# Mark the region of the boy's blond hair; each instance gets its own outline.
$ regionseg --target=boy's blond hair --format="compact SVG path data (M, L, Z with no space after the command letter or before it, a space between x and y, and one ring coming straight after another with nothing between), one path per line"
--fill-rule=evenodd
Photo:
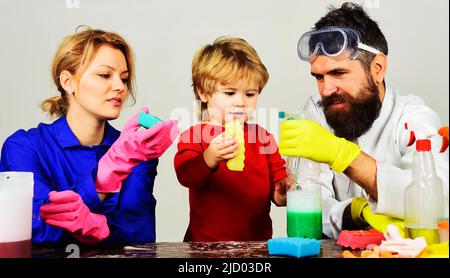
M224 37L219 37L214 42L203 47L196 53L192 63L192 79L194 92L197 100L200 100L199 92L210 95L214 93L215 84L218 82L225 83L230 83L239 78L250 78L255 79L259 87L258 90L260 93L268 81L269 75L265 67L262 63L255 49L244 40L240 38ZM200 117L207 108L207 104L202 102L201 105Z

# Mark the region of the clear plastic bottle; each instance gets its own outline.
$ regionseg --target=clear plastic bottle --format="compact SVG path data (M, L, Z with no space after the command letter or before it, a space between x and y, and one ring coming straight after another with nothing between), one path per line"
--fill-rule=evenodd
M439 243L439 235L437 223L445 217L444 204L444 193L442 181L437 177L435 167L434 160L431 151L431 143L429 139L416 140L416 152L413 157L412 182L405 190L404 201L404 217L406 232L406 236L413 239L421 236L425 238L428 245L436 243Z
M287 157L287 166L289 174L287 179L291 181L288 185L287 192L287 202L286 206L287 212L287 231L288 237L302 237L318 239L322 239L322 198L321 193L322 183L319 178L320 172L320 167L317 163L307 159L298 157Z
M287 185L287 233L288 237L301 237L317 239L322 239L322 206L321 191L322 183L319 178L320 174L320 164L307 159L296 156L288 156L286 159L286 166L288 174ZM280 119L303 119L316 120L308 111L282 111L278 113Z
M322 239L322 208L321 191L322 183L319 178L320 172L320 167L317 163L307 159L298 157L287 157L288 180L287 195L287 231L288 237L301 237L318 239Z

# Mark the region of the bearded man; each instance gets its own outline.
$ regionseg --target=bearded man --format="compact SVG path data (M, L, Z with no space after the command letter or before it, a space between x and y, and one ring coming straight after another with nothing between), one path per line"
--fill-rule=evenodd
M336 239L341 229L361 229L370 226L384 232L388 224L395 224L402 229L403 207L403 196L405 188L412 182L412 155L415 149L411 144L414 140L414 133L418 140L436 134L441 124L439 116L418 97L411 95L403 96L384 82L388 59L388 46L386 40L377 23L368 16L361 6L351 3L345 3L339 8L331 8L329 12L315 24L315 29L302 35L298 44L298 56L311 64L311 75L316 79L320 96L308 100L304 110L309 112L318 121L302 120L289 120L282 123L279 148L282 155L300 156L325 164L322 178L325 186L322 190L322 206L323 231L326 237ZM448 150L438 153L443 139L435 135L431 140L437 173L444 183L444 193L447 198L446 216L448 220L448 198L449 176Z

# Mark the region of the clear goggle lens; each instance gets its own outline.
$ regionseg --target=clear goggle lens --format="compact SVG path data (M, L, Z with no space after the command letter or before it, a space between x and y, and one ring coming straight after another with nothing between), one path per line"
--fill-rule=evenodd
M375 54L379 54L379 51L371 47L365 45L360 42L360 38L358 33L352 29L339 27L328 27L308 32L302 35L298 43L297 49L300 59L307 61L310 61L314 57L318 55L325 55L331 57L336 57L341 55L345 55L345 58L349 58L353 59L357 57L358 49L363 49L371 52Z

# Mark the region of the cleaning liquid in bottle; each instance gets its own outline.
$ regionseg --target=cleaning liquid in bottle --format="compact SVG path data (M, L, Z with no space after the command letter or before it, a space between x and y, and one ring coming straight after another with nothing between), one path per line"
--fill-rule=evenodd
M320 172L320 167L317 163L307 159L299 157L287 157L288 180L287 185L287 233L288 237L302 237L316 239L322 239L322 206L321 191L322 183L319 178Z
M288 237L300 237L318 239L322 239L322 204L321 191L322 183L319 177L321 171L319 163L297 156L286 156L287 180L287 233ZM307 119L311 119L311 115L306 112L294 111L280 111L279 118L284 120Z
M431 143L429 139L416 140L416 152L413 159L413 170L412 168L413 178L412 183L405 189L404 202L404 217L406 232L406 236L413 239L420 236L424 237L428 245L439 243L439 239L438 222L442 220L445 216L444 205L444 193L442 181L437 177L435 167L434 160L431 151Z

